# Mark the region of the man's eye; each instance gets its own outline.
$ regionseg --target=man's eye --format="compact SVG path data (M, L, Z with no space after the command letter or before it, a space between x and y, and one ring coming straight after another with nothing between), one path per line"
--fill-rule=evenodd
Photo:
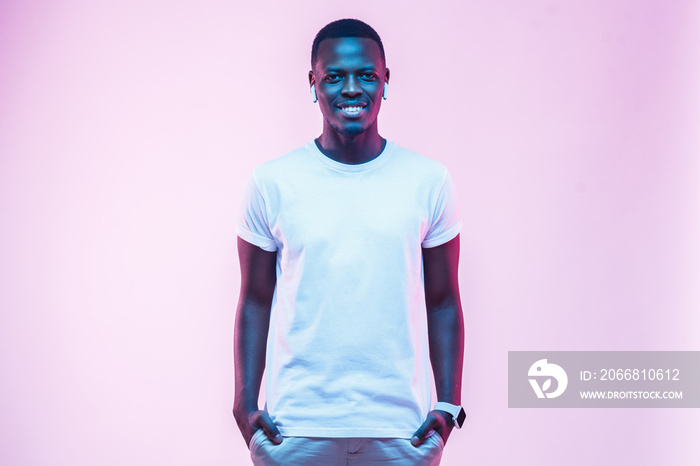
M361 74L361 79L368 81L373 81L377 79L377 75L373 73L366 73L362 75Z
M327 76L326 77L326 81L330 83L335 83L339 81L340 80L340 76L336 75L329 75Z

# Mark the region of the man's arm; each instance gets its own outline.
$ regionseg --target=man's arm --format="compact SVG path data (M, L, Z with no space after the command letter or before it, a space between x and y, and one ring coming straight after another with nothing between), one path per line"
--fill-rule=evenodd
M464 344L464 328L458 280L459 246L459 234L455 238L442 245L432 248L423 248L424 283L428 321L428 330L430 358L435 380L438 400L461 406L461 387ZM442 411L433 411L429 413L425 422L416 432L411 441L415 446L424 442L429 431L436 430L446 442L454 425L451 415Z
M281 443L282 439L278 430L267 413L258 409L258 400L262 377L265 366L265 357L272 301L276 280L276 252L268 252L239 238L237 243L241 273L241 287L234 328L235 391L233 413L243 437L248 445L255 430L262 428L274 443Z

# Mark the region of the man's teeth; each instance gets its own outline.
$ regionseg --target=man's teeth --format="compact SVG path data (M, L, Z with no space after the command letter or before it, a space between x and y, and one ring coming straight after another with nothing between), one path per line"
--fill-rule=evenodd
M352 113L356 113L358 112L363 108L359 106L353 106L351 107L344 107L342 108L345 112Z

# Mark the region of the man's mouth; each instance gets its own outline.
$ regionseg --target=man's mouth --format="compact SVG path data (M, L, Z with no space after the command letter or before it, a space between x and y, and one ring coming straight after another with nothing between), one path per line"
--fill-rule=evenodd
M365 108L365 105L346 105L344 106L339 106L340 110L347 116L353 117L359 115L361 111Z

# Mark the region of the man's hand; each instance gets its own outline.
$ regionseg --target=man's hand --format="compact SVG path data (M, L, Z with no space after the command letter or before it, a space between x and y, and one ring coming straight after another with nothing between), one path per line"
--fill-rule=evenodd
M428 413L426 420L414 434L411 440L411 444L416 447L424 443L428 437L429 432L433 430L442 437L444 443L446 443L454 426L454 422L451 415L445 411L437 410L433 410Z
M283 439L278 429L267 412L262 410L253 411L249 413L240 411L234 409L234 416L241 432L247 445L250 445L251 438L258 429L262 429L273 444L278 444L282 443Z

